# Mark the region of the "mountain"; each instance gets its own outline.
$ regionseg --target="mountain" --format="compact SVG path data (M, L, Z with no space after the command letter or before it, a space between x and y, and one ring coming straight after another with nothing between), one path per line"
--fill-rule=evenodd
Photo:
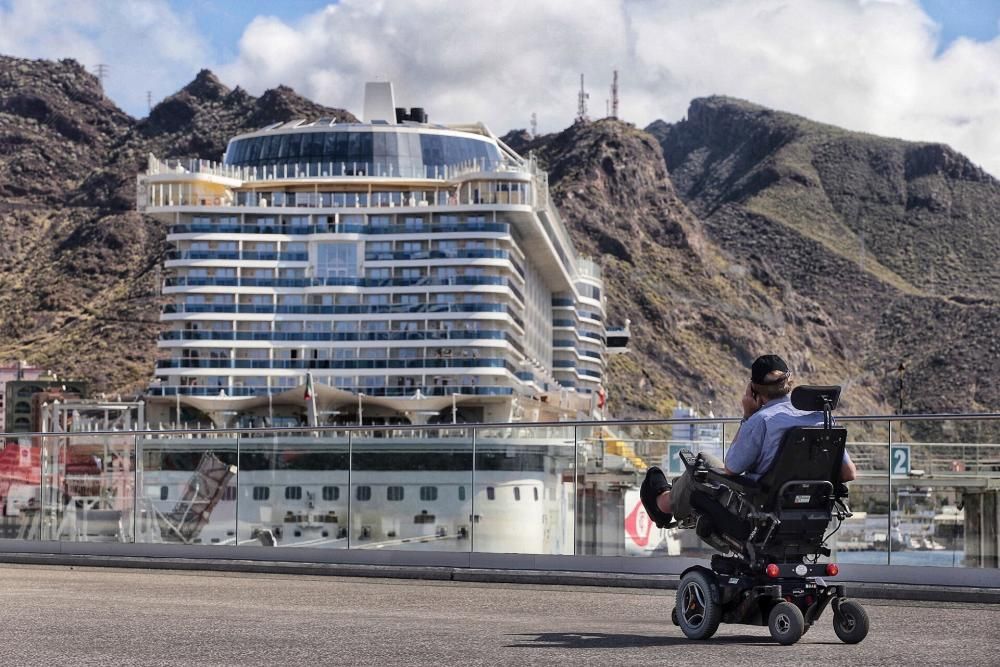
M145 166L149 152L161 157L197 157L219 161L230 136L276 122L296 118L328 116L344 121L357 120L348 112L315 104L283 86L255 98L239 88L231 90L205 69L189 84L154 107L147 118L135 120L104 97L97 79L74 61L33 61L0 56L0 215L0 323L0 359L25 359L66 376L90 379L98 391L132 392L145 386L151 376L156 349L162 258L166 249L164 228L159 222L134 212L135 177Z
M532 151L548 170L552 195L580 250L599 259L607 284L610 320L620 322L631 319L632 353L612 358L610 369L610 401L618 413L647 416L664 415L679 401L723 414L735 414L748 377L747 367L763 351L779 350L794 368L814 382L827 381L852 373L845 361L846 338L833 323L836 317L812 297L776 283L770 273L737 263L711 235L710 230L685 202L669 177L661 147L653 135L616 120L605 120L577 124L563 132L530 140L515 131L503 139L518 150ZM883 398L877 386L870 382L855 385L844 403L852 412L883 411Z
M998 227L990 221L1000 202L1000 184L961 155L940 144L913 143L854 133L729 98L694 99L686 118L674 124L658 121L643 130L613 119L579 124L541 138L513 131L502 139L521 153L533 152L549 171L550 192L579 250L597 260L604 270L611 321L632 320L632 352L611 359L608 382L610 406L620 416L660 416L679 400L719 414L735 414L751 360L762 352L778 351L794 366L798 382L845 384L844 411L855 414L895 412L899 401L899 365L903 362L903 407L906 412L996 410L1000 404L995 378L1000 377ZM207 70L140 120L129 117L102 96L97 80L74 61L47 62L0 58L0 234L0 358L22 358L65 375L89 378L99 390L129 392L146 385L155 361L165 228L134 211L135 175L144 168L147 156L219 159L230 136L277 121L322 115L352 121L349 112L319 106L281 86L258 97L227 87Z
M646 129L659 140L671 180L684 203L704 224L706 234L734 265L744 267L783 301L792 295L816 303L816 310L792 311L794 325L818 316L835 343L841 371L828 376L854 387L860 382L888 409L899 407L900 363L904 366L902 407L905 412L995 410L1000 404L1000 341L996 335L1000 318L1000 227L991 222L1000 206L1000 183L954 150L942 144L909 142L852 132L730 98L714 97L692 101L686 119L674 124L657 122ZM814 353L823 347L822 341L811 341Z

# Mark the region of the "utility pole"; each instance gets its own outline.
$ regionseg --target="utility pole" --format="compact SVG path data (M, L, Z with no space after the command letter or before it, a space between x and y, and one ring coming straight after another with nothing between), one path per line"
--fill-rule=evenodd
M580 79L580 90L578 94L578 104L577 121L584 122L588 121L587 112L587 101L589 98L589 94L585 92L584 83L584 74L581 72Z
M904 382L905 364L901 361L898 367L898 414L903 414L904 400Z
M611 88L611 104L610 117L617 120L619 116L618 75L618 71L616 68L613 72L613 80Z
M106 64L101 63L96 66L96 74L103 95L105 89L104 82L108 74L109 66Z

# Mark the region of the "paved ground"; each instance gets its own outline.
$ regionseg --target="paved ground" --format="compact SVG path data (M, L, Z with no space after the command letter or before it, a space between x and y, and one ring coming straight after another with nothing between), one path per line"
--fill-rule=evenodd
M357 665L580 664L609 665L800 665L811 661L819 665L995 665L1000 626L1000 605L864 601L873 625L868 640L855 647L839 643L826 617L795 646L783 647L772 642L765 628L723 625L709 642L688 642L669 621L673 592L643 592L635 590L247 574L196 573L0 565L0 661L5 665Z

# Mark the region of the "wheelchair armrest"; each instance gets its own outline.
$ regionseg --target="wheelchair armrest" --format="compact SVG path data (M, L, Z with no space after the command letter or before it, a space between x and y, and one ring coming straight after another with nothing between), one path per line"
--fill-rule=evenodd
M749 492L759 489L759 484L755 481L741 475L731 475L717 469L707 468L705 473L708 480L734 487L739 491L744 492Z

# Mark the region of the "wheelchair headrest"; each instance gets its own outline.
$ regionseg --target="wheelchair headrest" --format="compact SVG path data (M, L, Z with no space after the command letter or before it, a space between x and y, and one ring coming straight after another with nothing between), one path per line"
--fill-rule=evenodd
M791 403L796 409L804 411L822 411L826 409L833 410L837 407L841 391L841 386L813 386L803 385L793 389L791 393Z

